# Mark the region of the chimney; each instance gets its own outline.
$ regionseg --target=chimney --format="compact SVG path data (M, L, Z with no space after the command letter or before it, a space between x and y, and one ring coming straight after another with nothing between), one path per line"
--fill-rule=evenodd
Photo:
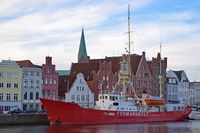
M145 52L143 50L142 55L143 56L145 57Z

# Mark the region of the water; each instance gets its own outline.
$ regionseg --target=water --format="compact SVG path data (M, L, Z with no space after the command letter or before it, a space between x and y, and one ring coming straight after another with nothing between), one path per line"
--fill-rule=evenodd
M103 125L93 125L75 126L69 126L65 125L59 126L37 125L29 126L0 126L0 133L200 133L200 120L189 120L191 121L175 122L170 122L154 123L134 124L123 124Z

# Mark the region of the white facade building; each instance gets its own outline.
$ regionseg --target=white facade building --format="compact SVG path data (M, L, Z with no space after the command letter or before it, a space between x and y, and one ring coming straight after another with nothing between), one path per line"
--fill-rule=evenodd
M43 67L32 64L32 62L28 60L25 60L21 61L17 61L17 62L20 66L22 69L23 74L22 83L22 101L23 111L33 110L37 110L37 111L41 110L41 103L39 99L42 95L42 75L42 68Z
M191 82L190 87L191 91L192 89L193 91L194 96L193 94L194 97L193 104L197 104L200 105L200 82Z
M167 81L166 88L166 97L168 101L178 101L178 85L177 81L175 77L171 77L167 75L167 79L166 77Z
M171 94L170 89L170 85L173 92L173 89L176 90L176 87L175 82L178 82L176 83L177 85L177 100L179 100L187 104L190 104L190 92L191 94L189 87L190 83L185 72L183 70L179 71L174 71L170 70L168 71L166 77L167 75L168 80L172 80L172 83L167 83L167 93L170 94ZM176 93L174 92L173 94L175 95ZM174 84L174 85L171 84L175 83Z
M23 76L24 74L23 81L23 110L26 111L30 109L42 110L41 109L41 104L39 98L40 97L42 96L41 89L42 78L41 73L41 68L39 67L37 68L23 68Z
M68 102L73 102L78 104L82 107L87 108L93 108L94 106L94 93L92 93L92 92L84 78L83 74L80 73L76 75L76 78L71 86L69 90L69 92L65 93L65 101Z

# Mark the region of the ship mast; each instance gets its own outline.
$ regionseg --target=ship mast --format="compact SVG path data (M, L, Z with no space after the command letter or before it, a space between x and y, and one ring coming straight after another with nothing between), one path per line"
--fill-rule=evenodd
M128 49L126 49L127 54L122 56L124 57L123 58L121 62L120 63L120 69L118 74L119 78L119 80L117 84L119 84L122 88L122 96L125 100L127 97L128 93L128 89L130 82L131 74L130 59L130 49L131 45L130 47L131 44L130 31L131 33L130 28L130 5L128 5L128 33L127 31L128 37Z

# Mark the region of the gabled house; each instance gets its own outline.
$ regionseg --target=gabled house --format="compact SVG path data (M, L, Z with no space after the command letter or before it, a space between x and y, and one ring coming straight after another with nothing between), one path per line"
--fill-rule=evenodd
M190 102L190 92L189 87L190 83L184 70L177 71L169 70L167 73L167 77L172 79L173 78L176 80L173 82L177 82L177 90L178 92L177 99L184 102L184 103L189 104ZM170 90L170 88L166 89L169 90ZM166 86L170 87L169 85ZM173 92L173 89L172 90Z
M76 76L75 81L74 79L73 83L68 91L68 92L65 93L65 101L68 102L74 102L78 104L82 107L87 108L93 108L94 106L94 94L89 87L86 81L85 82L85 78L83 74L79 73Z

